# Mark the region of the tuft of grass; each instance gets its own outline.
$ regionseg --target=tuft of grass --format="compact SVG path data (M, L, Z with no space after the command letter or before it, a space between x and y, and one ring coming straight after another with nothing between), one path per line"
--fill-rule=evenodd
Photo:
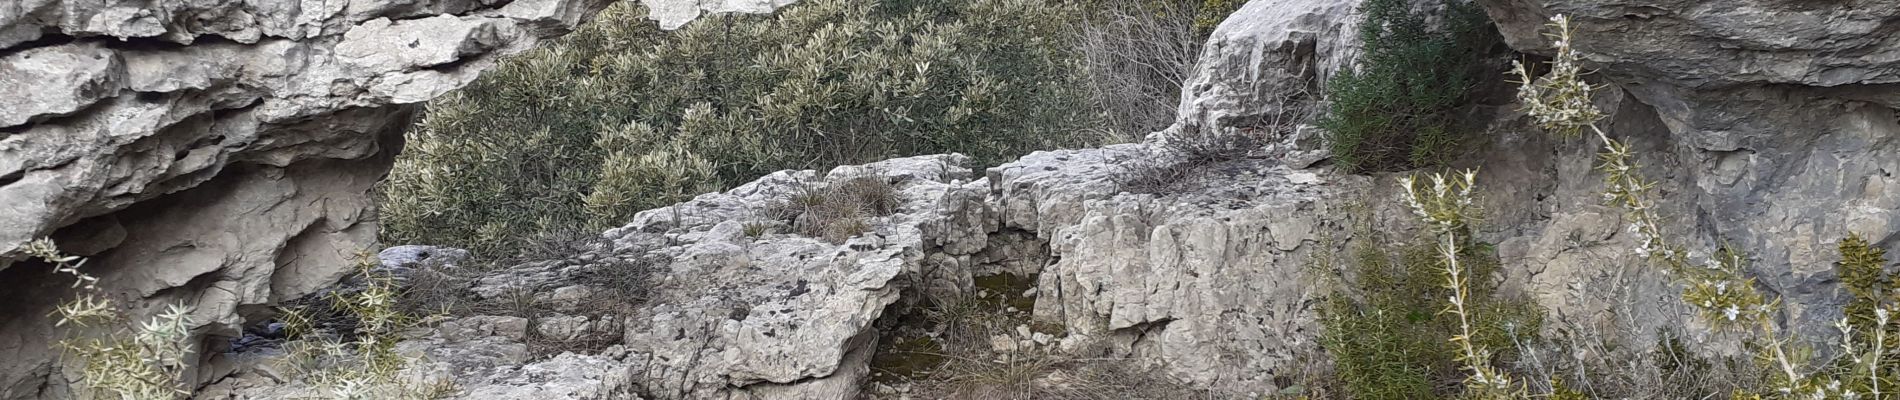
M767 221L748 221L744 223L742 232L746 237L755 239L760 238L767 234L771 233L773 224Z
M872 174L837 178L825 184L805 183L786 201L775 204L770 212L789 221L793 231L800 235L822 239L832 243L842 243L850 238L873 230L872 219L889 215L895 212L899 201L895 185L888 177Z

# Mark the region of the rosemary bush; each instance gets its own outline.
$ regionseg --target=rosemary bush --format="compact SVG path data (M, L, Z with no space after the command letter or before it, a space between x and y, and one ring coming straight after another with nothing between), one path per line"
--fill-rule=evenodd
M1478 71L1472 66L1486 46L1496 41L1483 12L1474 5L1460 0L1448 0L1433 13L1415 10L1407 0L1369 0L1360 5L1364 18L1359 25L1363 51L1359 59L1328 82L1326 97L1332 103L1317 125L1325 130L1334 160L1347 172L1394 171L1441 164L1454 154L1458 144L1452 112L1466 97ZM1431 20L1441 21L1441 26L1433 28Z
M1604 176L1607 202L1624 210L1628 228L1637 237L1636 253L1645 257L1682 287L1681 298L1715 329L1741 333L1769 372L1765 387L1737 389L1732 399L1877 399L1894 397L1900 363L1892 348L1900 330L1893 315L1900 310L1900 284L1884 268L1887 263L1884 252L1851 233L1838 244L1841 261L1835 265L1851 298L1844 311L1845 317L1838 322L1840 356L1832 360L1810 360L1813 349L1802 348L1779 324L1780 301L1759 288L1747 274L1741 249L1722 247L1707 257L1698 257L1663 231L1664 217L1657 213L1653 200L1656 183L1643 176L1631 146L1614 138L1598 124L1605 114L1590 101L1596 87L1584 81L1578 54L1570 47L1572 31L1567 18L1557 15L1550 24L1557 51L1547 74L1535 79L1521 62L1513 67L1520 84L1518 99L1541 128L1563 137L1594 137L1603 143L1598 169ZM1463 329L1450 337L1465 367L1465 397L1487 399L1531 398L1524 383L1490 366L1491 349L1473 340L1483 327L1468 322L1475 311L1469 307L1471 278L1461 261L1462 245L1457 236L1466 219L1475 172L1453 177L1433 175L1429 184L1409 178L1404 180L1406 204L1436 232L1445 288L1451 291L1444 313L1457 317ZM1544 397L1572 399L1584 397L1556 382L1549 382L1554 391Z
M1355 399L1412 399L1451 396L1445 390L1458 384L1464 346L1444 339L1450 336L1469 337L1473 348L1501 348L1498 359L1515 358L1512 334L1538 332L1543 313L1530 302L1498 296L1493 276L1499 265L1490 246L1475 242L1458 227L1448 236L1426 235L1427 243L1396 246L1368 227L1361 227L1355 237L1360 238L1345 268L1355 278L1346 289L1329 298L1320 309L1323 345L1332 360L1341 391ZM1446 284L1445 265L1440 258L1443 239L1456 240L1460 282L1476 282L1455 290ZM1445 313L1444 299L1457 295L1473 311L1464 315Z
M173 304L151 319L134 324L128 321L119 305L103 296L95 285L98 279L79 270L85 260L60 252L51 239L40 239L29 243L24 247L25 254L53 265L55 274L70 275L80 295L58 304L53 315L56 327L80 328L80 334L60 340L59 345L68 355L77 356L83 364L78 393L82 398L138 400L179 399L190 395L189 388L183 378L184 372L195 364L191 330L194 326L191 307Z

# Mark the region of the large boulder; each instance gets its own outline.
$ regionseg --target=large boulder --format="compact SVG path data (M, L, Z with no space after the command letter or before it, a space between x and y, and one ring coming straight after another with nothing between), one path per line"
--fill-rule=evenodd
M0 273L11 285L0 297L0 353L13 355L0 369L0 398L65 397L69 375L55 367L54 341L61 337L44 318L51 304L69 296L69 289L39 266L20 263L19 247L30 239L53 236L66 251L90 257L86 271L101 278L101 288L140 319L159 304L180 303L194 307L198 334L233 337L244 313L308 293L337 279L374 239L376 229L370 200L370 188L385 174L420 103L467 84L498 61L574 29L611 0L257 1L189 1L105 2L30 0L0 5ZM679 26L704 11L762 11L791 2L648 0L665 26Z
M1034 317L1066 327L1066 335L1124 344L1127 354L1159 363L1175 380L1233 395L1276 393L1276 379L1295 376L1305 358L1318 353L1316 305L1326 294L1319 275L1310 273L1310 261L1351 239L1347 200L1364 195L1372 186L1366 177L1334 177L1293 170L1271 159L1245 159L1200 166L1186 178L1157 193L1129 192L1124 184L1133 175L1153 172L1128 166L1150 162L1173 163L1182 157L1163 146L1148 143L1110 146L1102 149L1040 152L989 170L995 206L1003 229L1026 231L1047 242L1053 262L1040 270Z
M1320 85L1333 74L1350 65L1358 53L1356 0L1289 0L1285 1L1249 1L1234 12L1211 32L1198 61L1184 84L1173 130L1220 132L1282 118L1298 119L1307 116L1313 104L1321 98Z
M623 339L636 360L633 383L654 398L779 398L834 399L856 398L878 337L874 322L911 287L940 279L969 278L956 268L939 264L941 260L969 259L987 240L987 209L981 200L989 188L971 179L961 156L923 156L838 168L822 176L810 171L781 171L723 193L706 194L686 203L638 213L631 224L605 233L617 252L653 250L670 260L656 275L650 303L632 314ZM896 204L893 214L868 219L869 230L836 243L788 232L791 228L774 210L813 190L832 190L853 180L878 180L893 185Z
M820 173L813 171L782 171L722 193L710 193L673 206L642 212L629 225L607 232L600 241L565 259L528 262L458 282L483 303L533 304L508 311L528 314L468 316L440 324L398 345L398 350L418 357L414 376L449 378L459 387L455 399L633 398L670 399L851 399L857 396L879 338L877 324L901 297L936 281L951 289L970 287L970 277L961 266L986 244L991 218L983 200L989 188L980 180L973 182L960 154L895 159ZM781 211L807 194L855 184L889 185L891 214L865 216L863 231L834 241L803 235L793 226L798 218ZM282 353L262 348L219 355L235 364L234 373L198 395L202 398L290 399L314 390L270 368ZM529 350L561 343L614 343L603 350L580 349L544 358ZM414 247L394 247L385 254L413 253ZM632 288L642 293L633 297L613 295Z

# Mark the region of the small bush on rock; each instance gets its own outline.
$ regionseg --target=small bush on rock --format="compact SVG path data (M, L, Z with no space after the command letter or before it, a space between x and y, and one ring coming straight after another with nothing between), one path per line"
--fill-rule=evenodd
M1452 111L1463 102L1479 71L1472 67L1485 48L1496 41L1486 17L1475 5L1459 0L1448 0L1431 12L1415 10L1411 2L1403 0L1369 0L1362 4L1359 36L1364 49L1354 66L1341 71L1326 84L1330 108L1317 124L1326 131L1335 162L1345 170L1353 173L1400 170L1441 164L1456 152L1458 137Z

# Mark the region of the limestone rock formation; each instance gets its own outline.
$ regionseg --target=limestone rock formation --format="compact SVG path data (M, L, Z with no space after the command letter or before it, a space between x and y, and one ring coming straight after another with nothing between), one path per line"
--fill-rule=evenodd
M777 173L726 192L704 195L686 203L636 214L633 224L606 233L616 252L660 247L672 262L656 274L655 293L648 305L632 315L624 337L629 351L636 355L634 381L655 398L855 398L878 334L872 325L906 286L925 284L927 260L964 258L981 249L985 239L981 203L986 187L970 181L961 156L927 156L836 168L821 179L810 171ZM814 238L778 232L790 228L771 216L774 205L793 200L799 191L838 185L856 179L887 180L895 185L897 204L894 214L870 220L872 230L836 245Z
M1318 333L1313 308L1329 272L1306 269L1312 259L1355 242L1349 205L1363 203L1380 230L1403 231L1407 215L1393 206L1393 176L1350 176L1331 170L1312 147L1315 130L1303 126L1243 159L1205 164L1155 190L1132 190L1129 178L1187 159L1164 145L1172 136L1235 130L1290 118L1321 104L1326 79L1354 57L1354 0L1249 1L1215 30L1184 92L1176 125L1143 143L1034 153L973 179L954 156L912 157L818 173L781 172L729 191L647 212L570 259L533 262L454 284L486 302L518 296L549 312L529 318L493 313L449 321L404 343L404 350L431 356L419 371L456 380L466 398L553 398L613 395L658 398L833 398L855 396L888 310L912 297L968 291L974 277L1005 272L1035 278L1033 317L1062 331L1039 344L1103 340L1183 381L1238 397L1276 391L1277 378L1306 367ZM383 172L414 104L462 85L495 61L583 22L602 0L445 1L334 4L315 10L280 4L223 8L170 0L146 8L74 6L54 0L30 0L0 13L0 191L0 250L51 234L69 251L89 256L112 293L144 307L176 301L196 305L206 334L235 335L245 313L329 286L374 232L365 194ZM1600 69L1609 130L1636 147L1676 232L1704 255L1724 241L1749 252L1751 269L1768 290L1786 297L1786 325L1818 339L1839 315L1831 247L1851 231L1886 249L1900 245L1900 138L1895 2L1480 0L1515 50L1547 52L1540 25L1557 12L1577 18L1576 46ZM1692 320L1671 286L1635 253L1618 210L1601 206L1593 140L1554 138L1530 126L1501 86L1484 88L1467 114L1479 137L1458 167L1477 167L1485 217L1478 239L1497 244L1506 292L1536 298L1554 322L1549 333L1653 344L1656 329ZM23 285L0 296L17 311L0 314L0 352L17 355L0 369L0 398L61 397L66 381L52 362L43 310L66 289L17 263L0 274ZM897 212L872 219L869 232L834 243L789 233L801 221L776 214L803 190L856 179L886 179L897 187ZM215 362L206 396L283 397L298 389L267 370L234 358ZM589 312L585 306L610 288L589 280L644 267L652 282L624 312ZM654 17L673 27L704 12L766 10L783 0L678 1L651 3ZM386 255L399 267L437 268L412 247ZM587 347L587 351L537 356L544 343ZM1690 340L1720 352L1720 338L1690 330Z
M195 307L202 334L232 337L244 315L281 300L298 297L337 279L375 236L369 191L385 172L419 103L465 85L496 62L570 30L610 3L605 0L482 0L309 2L286 1L216 2L169 0L132 3L29 0L0 6L0 276L13 284L0 298L10 309L0 317L0 352L14 356L0 368L0 398L63 397L67 378L54 367L51 341L57 337L42 316L67 290L36 265L22 265L15 248L34 238L53 235L68 251L92 257L87 268L137 317L158 304L181 303ZM706 11L763 11L791 2L650 0L651 8L676 11L655 17L674 27Z
M1578 17L1578 44L1611 86L1597 102L1610 113L1605 126L1640 151L1646 174L1660 181L1661 211L1703 257L1726 241L1750 252L1751 268L1769 290L1787 297L1787 324L1810 340L1828 340L1839 313L1832 247L1852 231L1886 248L1900 244L1899 192L1891 182L1900 143L1891 89L1895 65L1885 5L1749 4L1714 2L1559 2L1480 0L1516 49L1534 53L1547 48L1538 28L1555 12ZM1351 203L1370 204L1375 225L1403 227L1408 215L1395 207L1392 176L1351 177L1326 169L1293 171L1313 164L1303 137L1284 137L1267 150L1278 162L1247 167L1218 167L1191 176L1209 183L1191 184L1167 196L1120 193L1110 185L1133 164L1171 162L1166 153L1143 145L1037 154L991 171L992 199L1004 227L1034 232L1058 261L1041 271L1037 317L1063 322L1071 333L1124 337L1133 354L1161 363L1177 378L1236 394L1272 391L1271 376L1289 371L1316 334L1306 303L1321 292L1288 282L1315 277L1300 268L1321 236L1335 247L1357 240L1341 227L1353 219L1338 208ZM1482 87L1467 115L1480 128L1461 167L1476 167L1485 216L1479 239L1498 244L1507 293L1530 296L1549 311L1551 337L1582 337L1633 344L1654 343L1657 329L1671 327L1709 351L1735 351L1731 344L1695 326L1693 313L1677 300L1677 289L1635 252L1618 210L1600 205L1601 175L1593 170L1597 142L1555 138L1535 128L1508 102L1510 86ZM1275 2L1250 2L1217 29L1186 90L1176 126L1150 140L1247 126L1300 108L1352 54L1351 1Z
M1665 143L1652 152L1653 176L1668 176L1680 183L1668 191L1672 206L1682 208L1681 234L1699 236L1705 248L1724 241L1748 252L1750 267L1771 291L1788 296L1789 324L1812 335L1826 333L1844 295L1832 289L1834 244L1853 231L1890 250L1900 241L1900 191L1893 174L1900 169L1899 97L1893 89L1900 80L1900 23L1889 17L1900 8L1900 2L1820 3L1793 1L1584 1L1480 0L1513 47L1531 53L1548 52L1548 42L1538 34L1551 15L1570 15L1577 30L1574 46L1599 68L1603 79L1630 93L1633 108L1645 109L1663 129Z
M838 168L823 176L814 171L782 171L723 193L713 193L670 207L641 212L628 226L610 231L588 251L560 260L532 262L454 283L463 286L484 304L527 301L530 315L479 315L451 320L398 346L404 351L422 356L417 375L450 377L459 389L458 399L628 398L637 395L655 399L756 398L855 399L879 334L873 325L906 290L931 282L928 269L959 270L942 260L968 259L985 244L988 208L982 206L987 187L971 179L962 156L946 155L898 159ZM810 190L866 180L890 183L895 193L894 213L867 220L868 230L839 244L790 232L792 221L777 211ZM200 398L290 399L311 389L270 370L270 350L252 350L265 357L227 352L220 357L249 362L204 392ZM613 344L602 349L565 351L552 355L531 354L532 348L603 340ZM636 299L610 293L630 289L645 291ZM385 253L411 253L413 248L397 247ZM941 275L954 288L956 274Z
M1290 1L1251 1L1236 10L1212 32L1192 73L1184 84L1174 130L1203 130L1217 132L1254 125L1264 120L1304 117L1311 104L1322 98L1321 83L1342 68L1349 66L1357 53L1357 0L1294 0Z
M1054 262L1041 270L1034 316L1066 325L1069 336L1091 336L1129 343L1133 355L1164 365L1173 377L1196 386L1240 393L1271 393L1274 378L1301 367L1298 357L1316 352L1318 326L1312 308L1326 294L1319 276L1308 271L1311 258L1336 251L1333 247L1351 237L1343 201L1368 190L1370 180L1362 177L1319 177L1296 172L1270 159L1246 159L1205 166L1186 181L1160 193L1128 193L1118 181L1138 172L1126 168L1143 160L1181 157L1156 144L1134 144L1097 149L1038 153L989 171L1002 228L1030 231L1047 241Z

